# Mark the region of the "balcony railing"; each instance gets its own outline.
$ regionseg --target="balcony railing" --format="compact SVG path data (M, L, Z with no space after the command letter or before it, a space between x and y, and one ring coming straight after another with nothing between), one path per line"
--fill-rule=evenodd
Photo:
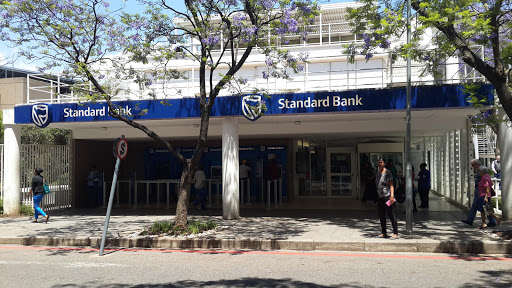
M291 79L263 78L262 73L265 68L264 63L257 67L240 70L237 76L243 76L247 80L247 84L241 89L243 93L251 92L254 88L266 89L269 94L280 94L290 92L339 91L362 89L394 87L406 85L406 68L405 61L397 61L392 64L387 55L381 55L369 61L361 60L351 64L347 62L336 62L312 63L306 64L304 70L297 74L290 73ZM108 85L120 92L115 95L115 100L163 99L189 97L193 97L199 93L199 80L197 67L192 67L189 71L185 72L186 79L182 79L166 81L162 80L155 80L151 86L140 89L139 85L132 82L113 79L108 79ZM81 100L80 95L94 93L93 88L90 84L73 85L61 82L60 77L47 78L43 75L28 75L27 103L45 102L50 103L76 102ZM442 66L437 77L422 74L425 66L420 63L412 63L412 77L413 85L431 85L464 83L486 80L480 74L458 63L446 64ZM237 94L227 88L221 91L220 96L227 96ZM220 76L213 76L214 83L220 80Z

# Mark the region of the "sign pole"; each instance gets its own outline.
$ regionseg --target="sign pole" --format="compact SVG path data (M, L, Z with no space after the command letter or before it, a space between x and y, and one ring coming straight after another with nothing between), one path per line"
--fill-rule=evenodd
M114 145L116 152L116 163L112 183L111 188L105 221L102 238L100 248L99 256L103 256L103 255L108 227L114 198L114 194L116 186L118 175L121 158L126 156L126 151L124 151L124 145L122 151L119 151L118 144L123 140L126 144L126 139L124 139L124 134L121 138L117 139ZM119 156L121 152L121 157Z

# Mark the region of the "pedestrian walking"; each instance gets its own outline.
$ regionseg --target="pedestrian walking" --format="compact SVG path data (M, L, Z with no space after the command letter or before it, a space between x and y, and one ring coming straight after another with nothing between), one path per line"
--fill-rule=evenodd
M475 217L479 207L479 184L481 180L481 176L478 172L475 177L475 189L473 201L472 205L468 213L467 219L461 221L466 224L472 226ZM479 159L473 159L471 162L471 167L476 170L481 166L481 163ZM492 227L497 225L497 224L494 218L488 216L489 222L486 227Z
M478 228L482 229L487 227L486 220L485 221L486 215L490 219L494 219L499 226L500 220L494 213L486 213L486 206L490 203L491 199L491 191L493 184L491 179L488 173L488 168L484 166L480 166L478 169L478 172L481 178L479 185L479 198L477 207L479 212L481 212L482 225ZM493 210L492 207L488 210Z
M40 208L40 204L45 194L43 186L45 180L41 174L44 170L40 168L36 168L33 172L33 176L31 186L31 188L29 192L29 196L33 194L33 204L35 213L33 222L37 223L39 214L41 214L45 219L46 224L50 217Z
M394 184L392 172L385 168L385 163L383 159L379 159L377 162L378 166L378 170L376 174L376 184L378 197L377 198L378 214L380 219L381 227L381 234L377 237L382 238L387 238L386 219L386 214L391 222L393 230L393 234L391 239L397 239L399 238L396 218L394 214L394 206L396 206L395 202L394 193Z

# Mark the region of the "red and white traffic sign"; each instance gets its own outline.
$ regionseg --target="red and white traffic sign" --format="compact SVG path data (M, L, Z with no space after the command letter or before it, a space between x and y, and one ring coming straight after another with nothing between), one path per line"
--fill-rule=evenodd
M126 138L120 138L118 142L117 140L117 150L116 148L117 157L122 160L126 158L128 150L128 144Z

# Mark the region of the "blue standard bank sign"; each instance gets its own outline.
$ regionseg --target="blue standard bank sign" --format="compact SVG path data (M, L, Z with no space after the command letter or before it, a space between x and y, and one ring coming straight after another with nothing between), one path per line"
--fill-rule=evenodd
M265 106L265 115L310 114L309 113L405 110L406 106L406 94L405 87L398 88L354 90L350 91L281 94L275 94L268 98L257 99L253 96L248 97L236 96L217 97L210 116L214 117L231 116L251 116L253 121L260 117L259 109ZM82 104L72 103L21 105L15 107L15 124L34 124L40 127L46 127L51 123L66 122L118 121L108 115L108 107L105 102ZM135 120L149 120L191 118L200 117L200 108L196 98L169 99L166 105L162 105L160 100L143 100L121 101L114 102L115 106L124 114ZM467 100L468 95L464 93L462 85L444 85L440 86L416 86L411 89L411 109L453 108L469 107ZM493 86L489 84L481 85L479 95L486 98L489 105L494 102ZM139 112L148 111L143 115Z

